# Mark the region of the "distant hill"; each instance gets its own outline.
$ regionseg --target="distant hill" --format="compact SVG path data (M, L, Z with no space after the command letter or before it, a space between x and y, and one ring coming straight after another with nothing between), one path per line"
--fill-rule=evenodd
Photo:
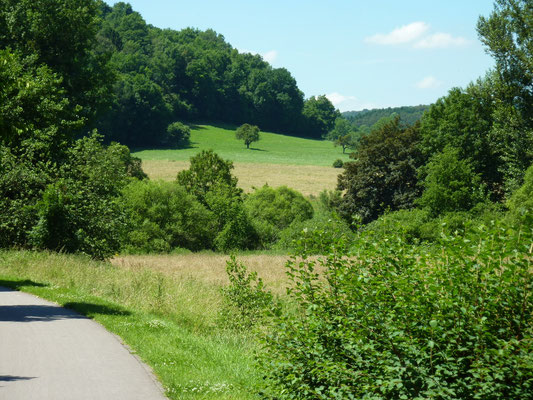
M365 125L369 127L375 124L379 120L384 117L389 117L394 113L398 114L403 122L411 125L421 118L422 114L429 108L429 105L420 105L416 106L407 106L369 110L365 109L361 111L350 111L342 113L342 116L349 120L354 126L358 128L361 126Z

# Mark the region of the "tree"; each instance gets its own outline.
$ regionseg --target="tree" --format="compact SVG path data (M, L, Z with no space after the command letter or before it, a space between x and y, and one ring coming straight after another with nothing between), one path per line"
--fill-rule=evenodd
M302 134L307 137L318 138L316 139L322 138L333 129L336 119L340 117L340 113L325 95L323 95L316 97L312 97L305 101L302 112L303 121L302 126Z
M217 186L222 185L226 186L239 195L242 191L237 186L237 178L230 172L234 167L232 162L228 160L224 160L212 150L204 150L190 158L190 169L180 171L177 176L177 183L183 186L188 192L192 194L203 204L207 204L206 199L207 193Z
M260 131L258 127L253 125L246 123L239 127L236 131L236 139L243 140L248 150L251 143L256 142L260 140Z
M378 218L386 209L395 210L413 207L415 199L420 195L420 190L417 184L417 170L423 163L423 158L418 148L419 136L419 123L412 127L405 127L400 124L400 120L397 118L381 128L362 138L357 152L350 155L355 161L344 163L344 172L339 176L338 185L338 190L346 190L338 209L341 216L350 223L356 215L364 224Z
M518 109L530 128L533 126L533 48L531 44L533 39L533 3L529 0L496 0L494 12L487 18L481 16L478 21L477 28L480 39L487 48L487 52L493 56L496 62L496 68L506 87L506 95L504 99Z
M422 195L418 200L418 204L428 209L432 216L437 216L446 212L455 211L468 211L477 204L485 200L485 191L479 174L475 173L469 160L460 158L458 150L448 146L443 152L435 154L421 170L425 177L422 182L424 189Z
M356 138L355 138L353 134L349 134L347 135L338 137L335 141L335 146L341 146L343 150L343 154L344 154L346 149L348 148L353 149L355 148L358 142Z

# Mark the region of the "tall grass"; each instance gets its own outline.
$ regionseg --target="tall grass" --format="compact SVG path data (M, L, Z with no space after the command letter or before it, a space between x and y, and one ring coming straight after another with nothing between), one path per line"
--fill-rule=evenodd
M152 270L146 267L122 268L106 263L92 261L84 257L24 251L2 251L0 255L0 285L13 287L33 293L74 309L94 319L119 336L149 365L160 379L170 399L245 399L254 398L253 389L259 378L253 366L252 354L257 345L253 339L245 334L221 329L217 323L221 301L219 285L189 276L179 276Z

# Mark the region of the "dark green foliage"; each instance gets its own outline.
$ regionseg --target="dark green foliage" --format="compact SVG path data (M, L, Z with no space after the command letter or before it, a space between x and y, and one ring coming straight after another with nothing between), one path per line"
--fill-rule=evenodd
M344 164L343 160L339 159L338 159L333 162L333 167L336 168L342 168Z
M123 199L128 218L129 230L123 247L129 252L168 252L176 248L184 248L192 250L212 249L215 234L214 229L213 215L191 195L186 193L185 189L175 183L159 181L131 181L123 191Z
M346 118L357 130L363 126L370 127L377 123L381 118L389 118L394 114L400 117L402 122L408 125L414 125L422 116L429 106L425 105L421 105L417 106L411 106L395 107L391 108L354 111L343 112L342 117Z
M355 253L348 253L345 240L336 240L322 258L309 258L306 249L316 247L321 235L310 236L302 242L299 255L288 262L288 275L291 280L289 295L298 306L298 311L290 313L276 310L272 333L265 338L265 348L260 358L267 384L264 396L279 399L427 399L517 399L530 398L533 391L532 303L529 297L532 288L531 265L531 233L518 232L507 226L495 226L470 232L466 241L463 237L446 237L433 252L405 245L399 237L391 236L388 240L372 241L363 235L356 243Z
M268 247L279 239L280 232L294 223L305 221L313 217L313 208L310 202L304 198L301 194L291 189L284 186L275 189L266 185L261 188L257 189L246 197L245 204L247 210L260 237L263 247Z
M354 161L345 163L343 172L339 177L339 190L346 190L339 208L341 215L350 223L355 218L360 218L362 223L366 223L375 219L387 209L394 210L412 207L415 199L419 196L420 191L417 185L417 168L423 164L423 158L418 150L419 132L419 126L403 127L400 122L398 117L381 128L362 138L357 152L351 155Z
M24 60L20 55L4 50L0 50L0 108L0 144L9 147L14 154L23 156L26 161L58 159L67 144L81 127L84 121L76 111L72 111L69 100L66 96L65 90L61 87L62 79L46 66L34 66L32 56Z
M232 175L233 163L229 161L225 161L212 151L208 150L199 153L191 158L189 169L178 173L177 182L181 185L212 213L215 236L214 241L214 248L223 251L227 251L235 249L248 249L257 247L258 237L244 207L241 188L237 188L237 178Z
M242 54L225 41L224 37L211 30L201 31L189 28L178 31L167 29L163 30L147 25L140 14L134 11L129 4L118 3L111 7L101 3L103 18L98 35L98 50L112 54L111 63L118 76L113 92L112 109L100 119L100 129L106 133L108 140L116 140L132 146L157 146L166 144L165 128L175 120L215 120L235 124L241 124L246 121L266 129L292 133L298 133L303 104L303 94L298 88L295 80L287 70L282 68L273 68L258 55Z
M485 190L479 175L474 172L472 167L468 160L464 159L459 159L459 151L455 149L447 147L444 152L435 154L424 167L421 172L426 176L422 183L424 191L418 202L422 207L426 207L433 216L452 211L468 211L479 203L486 201Z
M120 249L126 225L125 216L120 199L120 191L126 182L129 167L124 162L124 147L117 144L104 148L96 135L78 140L66 153L66 162L59 168L57 179L48 185L42 194L42 198L37 204L38 221L29 234L34 247L59 251L85 253L95 258L102 259L109 257Z
M265 289L262 279L257 277L257 271L250 272L244 264L238 262L233 254L228 262L227 260L226 272L229 279L229 285L222 288L223 304L221 312L221 320L222 324L235 329L247 330L253 327L264 319L266 312L273 304L273 297L271 293Z
M78 114L92 121L109 97L112 74L107 64L107 55L94 52L96 42L96 33L98 29L97 2L92 0L0 0L0 49L9 48L22 56L29 63L41 68L44 64L61 79L61 85L70 101L64 106L73 114ZM38 80L33 83L39 85Z
M237 140L243 140L248 150L251 143L256 142L260 140L260 131L257 126L251 125L246 123L237 128L236 133L235 131L235 136Z
M234 167L232 162L228 160L225 161L212 150L204 150L190 158L190 165L189 169L179 172L177 176L177 182L182 186L190 193L194 195L201 203L206 204L206 196L209 191L219 185L225 185L231 188L240 195L242 191L237 188L237 178L232 175L231 171Z
M529 129L533 128L533 50L531 43L533 36L533 8L530 0L496 0L494 12L487 18L480 16L477 27L480 39L485 46L487 51L495 60L497 70L506 87L506 93L500 99L518 110Z
M29 159L20 158L13 154L9 148L0 146L0 247L4 248L13 247L28 247L28 233L37 222L37 202L41 198L43 190L52 180L51 176L54 172L48 163L40 162L32 164Z
M180 122L174 122L167 126L166 136L162 144L172 147L180 148L189 145L191 132L190 127Z
M303 136L320 139L324 137L334 128L336 119L340 116L339 112L327 98L325 95L316 97L312 97L305 101L302 112L303 117L302 128L301 127Z

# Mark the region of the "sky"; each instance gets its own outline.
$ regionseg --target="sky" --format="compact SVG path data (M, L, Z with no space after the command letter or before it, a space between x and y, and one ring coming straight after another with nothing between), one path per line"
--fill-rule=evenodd
M483 76L494 64L479 40L476 30L479 15L488 16L493 9L493 0L323 0L319 1L311 0L198 0L194 1L168 0L130 0L133 9L141 13L146 22L158 27L178 30L189 27L214 30L240 51L259 54L275 68L285 68L293 75L306 98L325 94L336 107L343 111L425 104L431 104L453 87L463 87ZM111 6L114 1L106 0Z

